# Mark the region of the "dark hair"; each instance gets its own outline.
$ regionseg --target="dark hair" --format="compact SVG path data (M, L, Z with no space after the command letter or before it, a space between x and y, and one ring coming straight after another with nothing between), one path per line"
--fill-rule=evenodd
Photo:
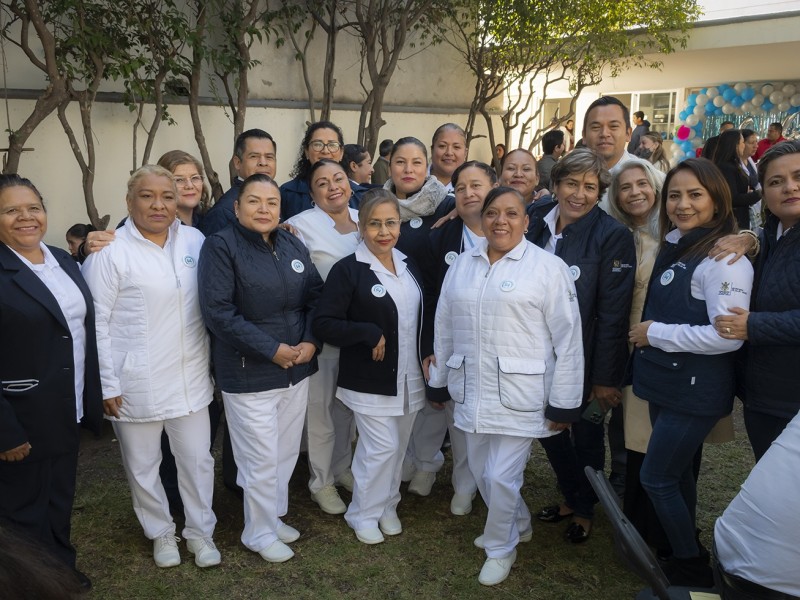
M713 157L717 147L719 139L719 136L712 136L707 139L702 149L701 153L701 157L711 160Z
M235 140L234 155L241 160L243 158L247 139L266 139L272 142L274 148L277 152L277 144L271 135L265 131L260 129L250 129L239 134Z
M466 145L466 134L463 128L457 124L448 122L441 125L436 129L433 135L432 139L431 146L435 145L437 139L440 135L446 131L450 130L455 131L461 135L465 140Z
M714 243L723 236L736 233L738 229L737 222L732 211L732 202L730 188L722 174L715 164L704 158L690 158L681 162L668 172L662 190L660 208L659 225L661 244L665 244L665 236L674 226L669 219L666 209L666 205L669 195L670 182L675 175L682 171L689 171L695 176L702 187L706 190L713 201L715 206L714 216L710 222L703 227L711 229L708 233L687 248L683 256L689 256L698 257L707 255Z
M782 133L783 129L783 125L779 122L774 122L769 124L768 128L774 128L778 130L778 131Z
M409 136L398 139L394 144L390 153L389 158L390 162L394 154L398 151L400 147L407 145L415 145L419 147L422 151L424 155L427 163L428 161L428 154L426 146L422 143L419 139L412 136Z
M345 144L344 149L343 156L341 164L349 178L354 174L350 167L351 162L359 163L367 157L369 153L365 147L357 144ZM309 174L309 180L311 175Z
M553 165L551 173L551 189L571 175L590 173L594 174L598 180L598 198L602 197L604 193L610 184L611 178L604 159L592 150L585 148L577 148Z
M389 139L385 139L380 142L379 148L379 155L383 157L388 156L391 152L394 144L393 140Z
M339 144L344 148L344 140L342 130L336 125L329 121L319 121L308 126L302 140L299 155L295 165L290 174L290 178L307 179L309 170L311 163L307 157L305 152L315 131L322 129L331 129L336 133Z
M163 167L173 173L178 166L186 164L190 164L194 166L203 179L203 183L200 202L194 210L200 214L204 214L210 203L210 194L205 183L205 172L203 166L199 160L187 152L180 150L172 150L163 154L157 162L157 165ZM244 152L244 142L241 151ZM237 155L240 159L242 158L238 153ZM262 131L260 130L249 130L252 131Z
M735 128L735 123L732 121L728 120L721 123L720 124L720 129L725 126L728 125L734 126Z
M543 154L547 155L552 154L557 146L564 144L565 139L564 132L559 129L555 129L549 131L544 134L541 141L542 143Z
M36 196L42 204L44 206L42 195L35 186L29 179L22 177L17 174L0 174L0 191L7 188L16 187L25 187L31 190Z
M507 194L512 194L517 198L525 211L526 204L522 194L515 189L508 186L500 186L491 189L485 198L481 211L482 216L494 201L501 196Z
M533 161L535 167L537 162L532 152L524 148L517 148L512 150L505 153L501 160L501 171L506 161L509 156L516 152L521 152L529 156Z
M85 239L89 233L96 230L92 224L83 224L79 223L75 224L68 229L65 235L81 239Z
M630 129L630 115L628 107L617 98L612 96L602 96L590 104L585 113L583 128L584 136L585 134L589 115L592 110L598 107L609 106L619 106L623 113L623 120L627 129Z
M68 566L50 553L41 545L35 542L18 529L12 529L4 525L0 530L0 587L4 597L17 599L58 600L77 598L81 591L78 579Z
M344 165L332 159L323 158L312 165L309 170L307 181L312 199L313 199L315 189L311 184L314 178L316 171L326 166L330 166L337 167L342 170L346 177L348 176L347 170ZM352 188L350 188L349 179L347 183L351 198L352 196ZM348 196L348 203L350 199Z
M359 223L359 229L363 238L363 233L366 229L366 224L377 206L388 203L392 205L397 211L399 216L400 212L399 202L394 193L387 189L383 188L371 188L362 195L359 207L359 213L358 217Z
M757 134L754 130L750 129L740 129L742 136L745 141L752 136Z
M494 168L487 164L476 160L471 160L463 163L455 169L451 178L451 183L454 189L461 174L467 168L475 167L484 173L489 179L491 184L494 185L498 179L497 174Z
M775 160L791 154L800 153L800 140L794 140L781 142L772 146L762 155L757 164L759 181L763 189L767 169L770 163Z
M737 147L743 134L737 129L732 129L724 132L719 135L717 145L712 160L715 164L719 165L734 162L738 163L739 159Z
M637 111L632 114L635 116L635 117L643 120L645 116L645 113L642 111Z
M244 195L245 190L249 185L257 183L264 183L272 185L280 192L280 188L277 182L267 175L259 173L255 173L244 180L239 187L236 202L238 203ZM339 164L334 161L333 162L338 165Z

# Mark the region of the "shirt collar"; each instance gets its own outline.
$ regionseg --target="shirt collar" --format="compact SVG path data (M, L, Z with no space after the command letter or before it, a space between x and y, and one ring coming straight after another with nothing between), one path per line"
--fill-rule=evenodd
M390 275L395 276L395 274L390 272L368 248L363 240L359 244L355 252L356 260L369 265L371 270L377 272L381 272ZM398 278L407 270L406 255L393 247L392 251L396 274Z
M40 241L40 248L43 252L44 260L44 264L34 264L25 257L9 246L7 246L26 266L32 270L41 270L44 268L52 269L56 268L60 268L60 265L55 257L51 252L44 242Z
M557 203L544 217L543 219L545 223L550 231L552 237L555 237L560 234L556 234L557 226L557 222L560 215L560 208Z
M507 258L513 260L520 260L526 252L528 241L523 237L519 244L518 244L503 256L503 259ZM488 261L488 240L485 238L480 238L479 242L471 251L472 256L483 256Z
M335 229L336 223L332 217L318 206L315 204L312 209L322 216L323 218L327 220L328 226ZM349 215L351 219L355 222L358 228L358 211L348 206Z

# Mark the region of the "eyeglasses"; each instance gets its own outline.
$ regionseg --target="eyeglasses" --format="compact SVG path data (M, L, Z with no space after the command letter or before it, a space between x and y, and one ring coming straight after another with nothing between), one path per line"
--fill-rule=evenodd
M400 227L400 220L394 219L390 219L385 221L375 220L371 220L366 223L367 230L376 231L381 231L384 226L389 230L396 229Z
M174 179L176 186L180 187L184 187L188 184L194 187L201 185L204 181L203 177L199 175L195 175L188 179L181 177L175 177Z
M326 143L318 140L314 140L309 143L308 147L316 152L322 152L326 147L330 153L335 153L342 147L341 144L335 141Z

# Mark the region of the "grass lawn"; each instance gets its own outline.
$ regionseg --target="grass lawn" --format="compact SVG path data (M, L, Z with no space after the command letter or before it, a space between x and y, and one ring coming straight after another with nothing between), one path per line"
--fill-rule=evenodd
M534 521L533 542L518 546L518 559L507 581L493 588L482 587L476 579L486 556L471 543L482 531L487 510L478 497L469 516L457 517L448 512L451 494L449 457L429 497L423 498L404 492L398 510L405 532L373 547L359 543L341 516L324 515L311 500L306 487L308 469L301 458L290 486L290 511L284 521L300 530L302 537L291 545L297 556L284 564L269 564L239 542L243 521L241 500L223 487L218 473L214 505L218 521L214 539L223 556L220 567L202 570L196 567L183 542L179 543L184 563L172 569L158 569L152 560L152 543L145 538L133 512L119 452L110 424L100 440L84 433L73 522L73 542L78 550L78 567L94 580L93 599L215 599L319 599L358 598L363 600L481 598L568 600L577 599L602 600L632 599L643 585L623 568L614 553L610 526L600 508L588 543L572 546L560 538L566 522L553 525ZM709 546L714 521L732 499L754 463L737 405L736 418L737 441L725 445L706 445L699 487L698 525L703 531L702 540ZM559 500L553 475L540 446L535 442L522 495L532 511ZM347 492L341 492L346 503L349 499Z

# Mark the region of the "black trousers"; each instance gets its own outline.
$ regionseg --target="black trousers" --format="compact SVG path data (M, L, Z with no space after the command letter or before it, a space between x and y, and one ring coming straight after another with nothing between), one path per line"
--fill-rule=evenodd
M0 461L0 521L19 534L40 544L71 569L76 567L76 552L70 541L71 517L75 492L78 450L77 423L75 442L71 451L51 457L29 462L25 461L13 462Z
M743 414L747 433L757 463L769 448L772 442L780 435L791 420L791 418L787 418L779 417L751 410L745 407Z

